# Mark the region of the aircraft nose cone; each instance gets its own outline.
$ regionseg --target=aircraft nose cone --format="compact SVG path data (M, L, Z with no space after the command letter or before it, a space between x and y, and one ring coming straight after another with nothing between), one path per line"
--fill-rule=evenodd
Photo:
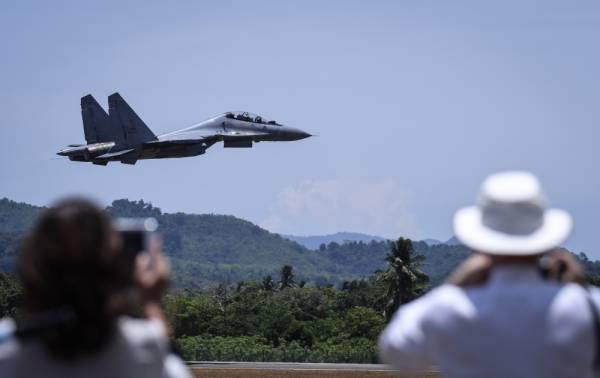
M298 133L299 139L304 139L312 136L311 134L303 131L301 131Z
M312 135L302 130L294 128L290 128L289 131L289 136L290 136L292 140L298 140L307 138L311 136L313 136Z

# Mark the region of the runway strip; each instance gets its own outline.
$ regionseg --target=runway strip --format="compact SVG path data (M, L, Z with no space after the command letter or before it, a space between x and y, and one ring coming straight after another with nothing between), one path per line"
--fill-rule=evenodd
M414 374L400 374L387 365L371 364L343 364L321 363L249 362L188 362L196 377L212 377L216 378L245 377L251 378L256 377L274 378L279 377L291 378L295 377L310 378L333 377L403 377L407 378L438 377L440 373L434 369L430 371Z

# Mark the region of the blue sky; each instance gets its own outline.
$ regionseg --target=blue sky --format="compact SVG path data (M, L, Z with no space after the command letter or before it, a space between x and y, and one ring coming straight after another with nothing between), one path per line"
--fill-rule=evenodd
M337 231L359 231L390 237L449 238L451 216L457 208L474 203L480 182L492 171L527 168L541 177L550 205L569 209L576 219L576 231L566 246L600 259L595 232L600 205L599 141L600 104L600 3L552 1L463 1L283 2L279 1L101 2L3 2L0 14L0 40L3 52L0 62L0 111L0 195L16 200L45 205L69 194L84 194L106 204L116 198L145 199L167 211L234 214L281 233L319 234ZM84 141L78 99L90 92L106 107L106 96L118 90L156 134L172 131L228 110L248 110L319 135L295 143L262 143L251 149L224 149L217 144L204 156L178 160L142 161L134 166L97 167L54 158L54 152L65 145Z

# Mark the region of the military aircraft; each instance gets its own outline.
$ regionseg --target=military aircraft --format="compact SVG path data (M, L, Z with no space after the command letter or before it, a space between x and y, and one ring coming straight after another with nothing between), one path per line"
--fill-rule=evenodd
M109 109L108 115L91 94L81 98L81 108L86 144L71 145L57 152L58 155L68 157L71 161L90 162L97 165L106 165L111 161L119 161L125 164L135 164L138 160L167 158L190 157L204 154L209 147L223 140L225 148L251 148L254 143L265 141L294 141L312 136L299 129L287 126L248 112L227 112L186 128L162 135L156 136L117 92L108 97Z

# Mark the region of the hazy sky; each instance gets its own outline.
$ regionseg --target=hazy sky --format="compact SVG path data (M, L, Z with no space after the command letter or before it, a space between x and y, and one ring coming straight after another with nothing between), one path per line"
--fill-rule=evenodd
M494 2L468 1L279 1L101 2L48 2L4 1L0 7L0 113L0 197L44 205L69 194L85 194L105 204L117 198L146 199L168 212L235 214L279 233L318 234L340 231L360 231L388 237L449 238L452 213L459 207L473 203L481 180L492 171L527 168L540 176L550 204L570 210L576 218L576 232L566 245L600 259L596 228L600 205L599 141L600 137L600 2L589 1L500 1ZM106 108L106 96L118 90L156 134L172 131L228 110L248 110L319 135L293 143L261 143L252 149L225 149L216 144L202 157L140 162L134 166L114 164L104 167L55 159L53 154L66 144L84 142L78 98L91 92Z

